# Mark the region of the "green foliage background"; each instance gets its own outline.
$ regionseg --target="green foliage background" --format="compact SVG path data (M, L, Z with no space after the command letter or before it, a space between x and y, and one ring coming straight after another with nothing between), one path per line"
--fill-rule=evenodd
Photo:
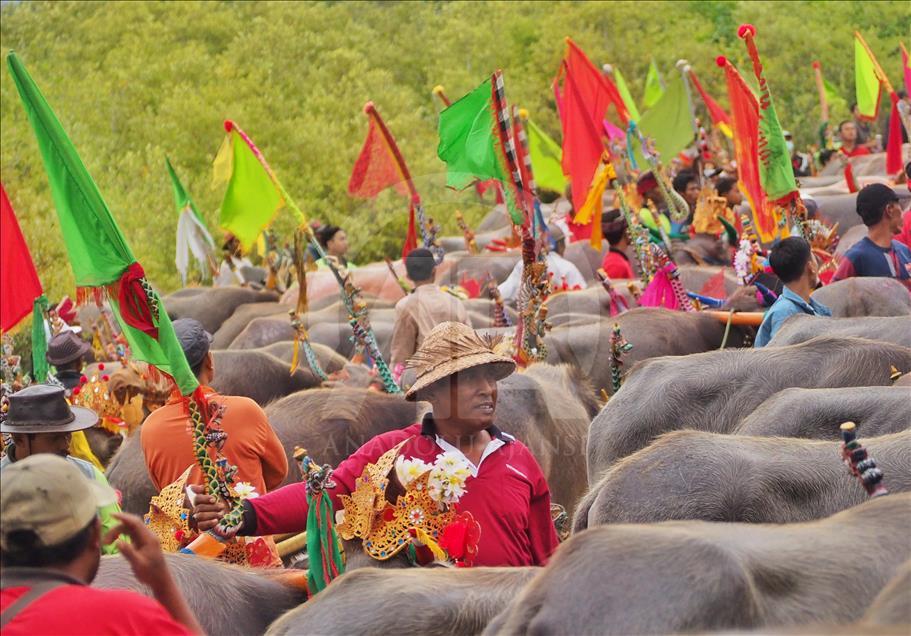
M0 25L0 48L16 50L62 121L151 280L164 292L179 286L173 260L177 217L163 160L167 153L212 229L216 227L221 193L210 188L211 163L223 137L222 120L231 117L257 142L289 192L308 215L342 225L349 231L356 263L399 254L407 223L406 205L399 196L385 192L376 203L350 199L346 183L368 127L361 106L372 99L396 137L431 213L451 235L457 232L451 211L461 208L472 223L486 212L471 192L455 193L444 189L443 166L436 157L438 105L431 96L432 86L442 83L453 100L475 86L496 68L504 69L509 99L528 108L533 119L560 140L550 83L564 51L564 36L571 36L597 64L610 61L622 70L636 99L640 99L650 57L667 76L678 58L689 59L709 92L726 105L722 74L713 62L718 53L730 57L747 73L745 48L735 33L740 22L753 22L781 120L801 145L811 142L820 117L810 61L820 59L826 76L849 100L853 90L852 30L860 29L895 84L901 84L898 41L911 31L911 13L906 2L387 2L28 2L3 4ZM22 225L44 285L52 299L72 291L72 279L38 150L10 76L0 72L2 179ZM295 221L284 211L275 224L280 233L292 229Z

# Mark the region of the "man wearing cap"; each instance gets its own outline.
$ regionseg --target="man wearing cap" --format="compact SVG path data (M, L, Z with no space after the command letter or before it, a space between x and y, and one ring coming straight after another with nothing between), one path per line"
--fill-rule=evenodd
M585 289L587 285L584 278L576 266L571 262L563 257L566 246L565 236L562 229L554 224L548 225L548 231L552 245L546 256L547 272L555 291ZM504 301L514 300L517 295L522 283L523 261L519 260L507 279L499 287L500 294Z
M897 279L911 291L911 250L899 241L894 240L893 236L901 231L902 223L902 212L897 194L889 187L883 184L871 184L864 187L857 195L856 210L868 229L868 235L847 250L838 269L833 277L833 282L854 276L868 276L889 277Z
M107 487L108 483L103 473L91 463L69 455L72 433L92 427L98 422L98 416L90 409L69 405L66 400L63 387L39 384L30 386L9 396L9 408L5 418L0 423L0 432L11 434L12 442L0 462L0 471L5 481L7 469L28 457L41 454L52 454L67 459L88 480ZM117 525L114 514L121 512L116 500L98 510L105 531ZM116 553L116 546L104 546L105 553Z
M476 566L520 566L543 565L559 543L550 514L550 493L541 469L526 446L494 426L498 381L515 371L515 361L492 350L493 341L481 337L465 324L447 322L436 326L408 364L416 370L417 378L404 399L428 401L433 409L421 422L376 436L337 466L331 477L336 487L329 489L335 510L343 509L339 495L349 495L368 464L374 463L386 452L402 443L399 457L432 463L439 454L449 451L465 458L471 470L458 509L470 512L481 528ZM261 535L303 531L306 527L308 508L305 483L295 483L255 499L247 499L240 534ZM200 530L212 529L225 512L226 506L194 486L197 493L194 515Z
M461 300L443 291L434 283L436 264L432 252L424 247L410 251L404 260L407 276L415 285L413 293L398 301L395 307L395 321L390 346L393 369L397 369L409 359L427 336L437 324L448 321L455 321L469 324L468 314Z
M117 514L118 526L104 533L96 511L114 502L116 495L107 485L85 479L75 465L52 454L38 454L18 462L4 472L0 485L0 629L5 636L67 634L201 634L202 630L174 582L155 537L137 516ZM137 580L150 587L155 601L133 591L96 589L88 586L96 576L100 562L100 546L122 534L130 537L130 544L119 540L118 547L129 563Z
M209 386L215 375L213 358L209 348L213 338L198 321L191 319L178 319L172 324L191 369L199 381L210 405L216 405L223 409L221 427L228 436L222 451L229 462L238 468L236 481L249 483L259 495L275 488L284 480L288 469L287 457L280 442L259 405L249 398L237 396L221 396ZM195 458L187 411L179 395L174 395L165 405L151 413L140 428L141 443L147 467L153 482L158 490L178 480L188 468L192 467L188 480L189 484L204 484L204 479Z

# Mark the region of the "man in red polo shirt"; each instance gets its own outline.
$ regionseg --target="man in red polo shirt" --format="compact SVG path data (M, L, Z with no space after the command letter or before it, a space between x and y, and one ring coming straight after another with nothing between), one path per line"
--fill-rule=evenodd
M73 634L139 635L202 634L202 630L173 581L156 538L134 515L115 514L121 524L103 536L96 509L115 500L116 494L110 488L89 480L71 463L53 454L37 454L16 462L4 470L0 489L0 628L4 636ZM136 578L151 588L155 601L132 591L102 590L89 587L99 568L101 544L112 540L122 534L129 536L132 542L118 541L118 550L128 560Z
M871 153L870 149L866 146L858 143L858 130L856 124L852 121L846 120L840 123L838 130L842 145L840 151L845 157L852 157L866 155Z
M458 503L459 510L470 512L481 528L475 566L524 566L545 564L558 542L550 511L550 493L542 471L526 446L494 426L498 381L515 371L514 360L494 352L490 342L462 323L446 322L432 330L408 364L417 370L417 379L406 394L406 399L428 401L434 409L422 422L377 436L339 464L331 476L336 485L330 491L335 510L342 510L340 495L349 495L367 466L376 462L385 452L404 442L398 456L432 463L437 456L448 451L466 459L470 472ZM245 512L240 534L273 534L305 530L308 510L305 483L296 483L244 502ZM197 487L194 514L199 530L213 529L227 508Z

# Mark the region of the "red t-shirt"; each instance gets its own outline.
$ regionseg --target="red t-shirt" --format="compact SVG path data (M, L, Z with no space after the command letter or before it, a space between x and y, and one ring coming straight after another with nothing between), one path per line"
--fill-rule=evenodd
M634 274L628 259L623 252L610 248L603 259L602 268L610 279L630 279L634 278Z
M549 489L540 467L527 447L510 436L499 434L507 443L482 460L477 476L466 479L465 493L458 502L458 509L469 511L481 526L481 532L475 566L517 566L544 565L559 543L551 517ZM340 494L349 494L368 463L373 463L385 452L404 440L409 439L399 453L406 458L418 458L431 464L443 450L436 443L433 434L422 435L422 423L416 423L404 429L392 431L375 437L338 465L331 477L337 486L331 490L334 509L341 510ZM305 530L308 510L305 484L301 482L288 485L263 496L247 500L256 514L256 534L265 535L298 532Z
M69 636L184 635L191 634L184 626L176 622L158 602L134 592L123 590L101 590L82 585L64 585L48 592L34 601L19 613L3 630L3 636L50 636L59 634ZM23 586L1 589L0 594L0 611L4 610L31 588Z

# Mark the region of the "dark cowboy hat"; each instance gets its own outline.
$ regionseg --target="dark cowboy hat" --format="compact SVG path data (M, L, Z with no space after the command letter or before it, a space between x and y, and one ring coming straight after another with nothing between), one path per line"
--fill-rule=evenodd
M48 344L46 358L49 363L55 366L63 365L74 361L82 357L91 349L91 345L87 342L81 339L77 334L70 330L65 330L54 336Z
M6 417L0 425L0 432L9 433L62 433L83 430L91 427L97 423L98 417L92 410L81 407L71 407L66 401L64 388L57 386L38 384L26 388L9 396L9 407Z

